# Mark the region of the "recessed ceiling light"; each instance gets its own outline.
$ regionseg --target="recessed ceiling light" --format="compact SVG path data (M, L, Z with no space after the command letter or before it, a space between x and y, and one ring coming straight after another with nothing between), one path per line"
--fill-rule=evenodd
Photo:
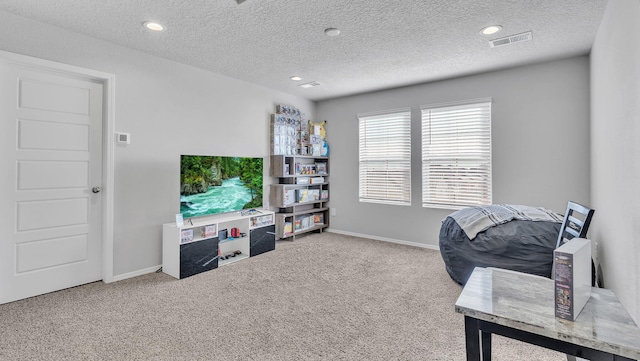
M147 28L147 29L155 31L161 31L165 30L164 26L158 23L154 22L146 22L142 24Z
M327 36L334 37L339 35L340 34L340 30L336 28L328 28L324 30L324 32Z
M298 81L302 80L302 77L298 76L292 76L291 75L290 80L294 81Z
M491 35L496 33L502 30L502 26L498 25L492 25L486 27L481 30L481 34L486 35Z

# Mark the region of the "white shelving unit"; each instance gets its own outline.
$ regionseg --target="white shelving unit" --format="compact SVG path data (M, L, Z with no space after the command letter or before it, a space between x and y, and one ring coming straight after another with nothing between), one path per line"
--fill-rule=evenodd
M275 221L274 212L266 210L255 210L253 214L248 214L244 211L198 218L185 221L183 226L179 227L174 223L163 224L163 272L177 278L183 278L242 260L275 249Z

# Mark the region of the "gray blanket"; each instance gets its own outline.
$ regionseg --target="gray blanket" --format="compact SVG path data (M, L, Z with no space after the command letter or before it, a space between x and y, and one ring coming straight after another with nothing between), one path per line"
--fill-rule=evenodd
M542 207L534 207L518 205L497 204L499 205L491 205L465 208L448 215L453 218L463 230L469 239L473 240L477 234L491 227L506 223L512 220L545 221L549 222L562 223L563 216Z

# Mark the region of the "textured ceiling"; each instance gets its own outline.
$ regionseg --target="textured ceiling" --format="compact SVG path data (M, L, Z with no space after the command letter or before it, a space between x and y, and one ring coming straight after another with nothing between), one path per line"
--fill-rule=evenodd
M232 0L0 0L0 9L12 13L125 46L140 51L310 99L317 100L447 78L552 59L589 53L608 0L489 0L483 1L435 0L247 0L239 5ZM533 40L490 49L488 40L521 33L533 31ZM152 33L142 27L142 22L151 20L159 22L168 28L163 33ZM493 36L482 36L479 29L492 24L503 25L503 31ZM335 38L324 35L324 29L330 27L340 28L341 34ZM298 84L317 80L321 86L308 89L299 88ZM293 74L305 78L299 82L288 80Z

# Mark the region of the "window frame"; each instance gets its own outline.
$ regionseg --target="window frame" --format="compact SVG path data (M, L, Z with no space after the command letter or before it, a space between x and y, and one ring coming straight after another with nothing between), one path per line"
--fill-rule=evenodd
M358 196L360 202L409 206L411 205L411 107L357 114L359 139L358 146L358 175L359 183Z
M492 203L492 140L491 136L492 98L482 98L470 100L421 106L421 131L422 203L422 207L427 208L458 209ZM434 115L440 124L434 126ZM460 123L462 117L466 118L464 124ZM480 107L476 112L471 110ZM434 137L437 142L433 145Z

